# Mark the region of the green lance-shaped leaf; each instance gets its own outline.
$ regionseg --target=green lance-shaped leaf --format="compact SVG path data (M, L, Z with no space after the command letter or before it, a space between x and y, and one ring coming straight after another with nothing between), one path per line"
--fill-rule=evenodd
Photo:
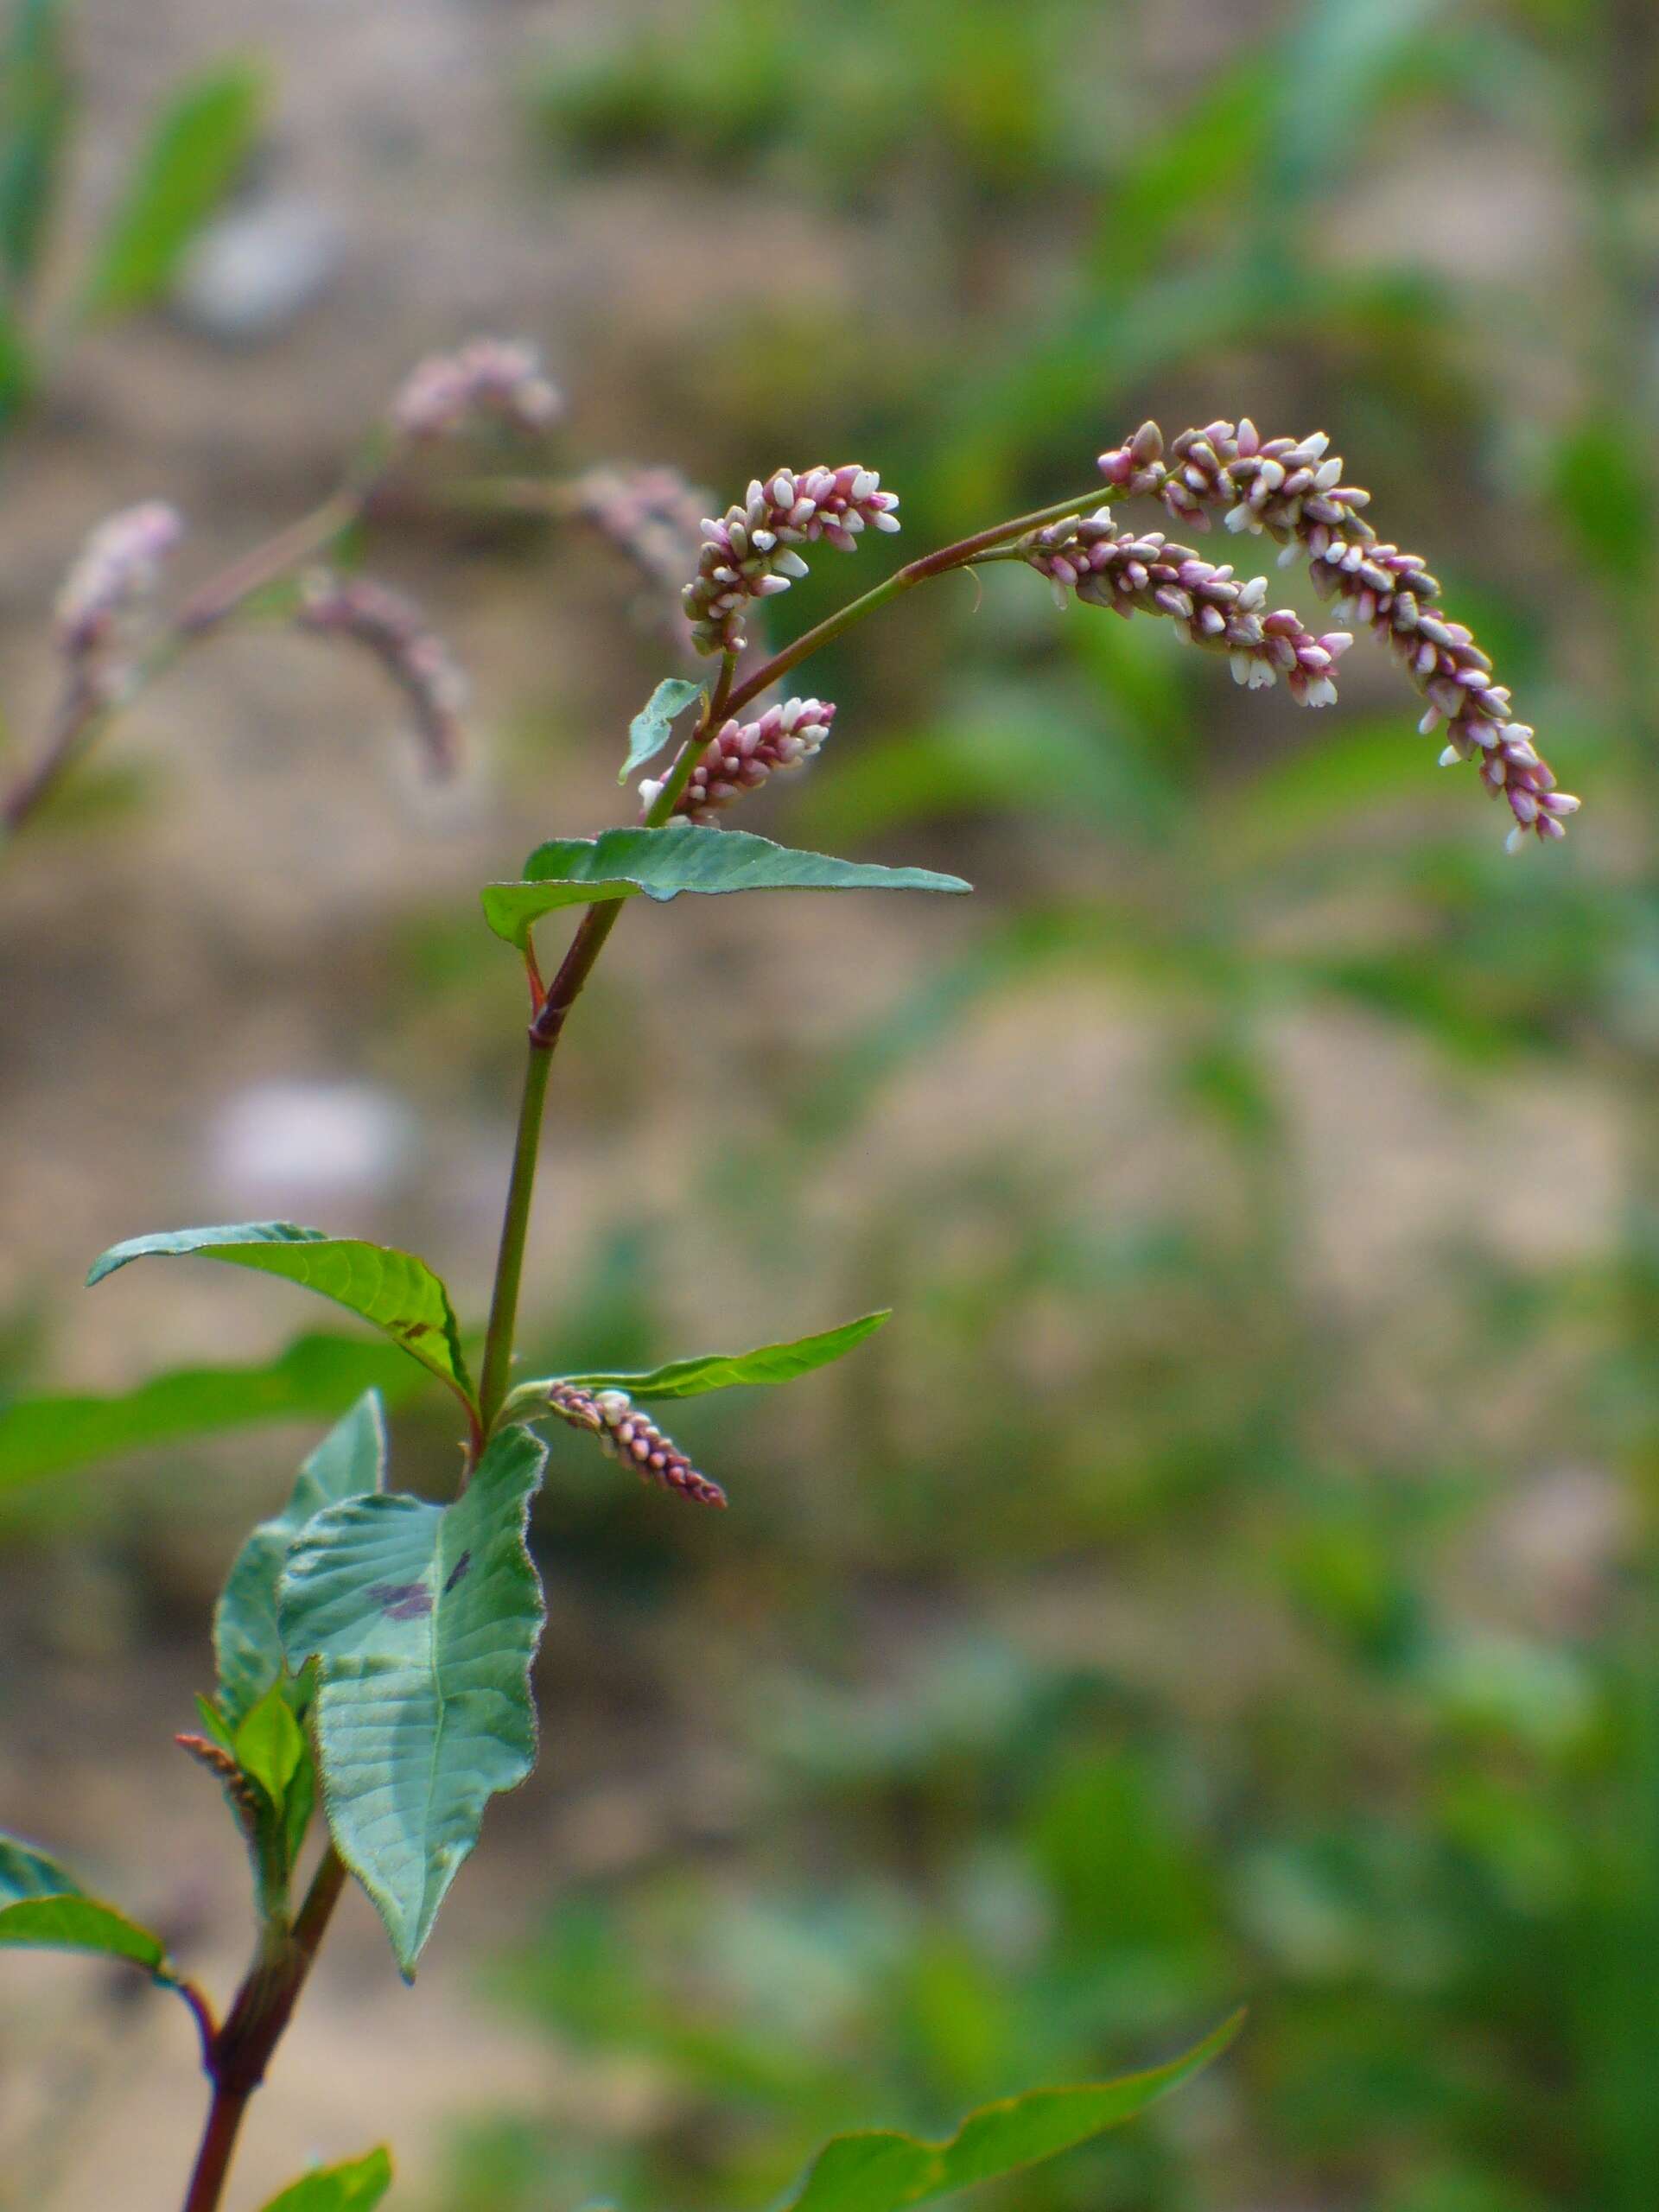
M1036 2090L988 2104L970 2114L950 2139L935 2144L895 2133L871 2132L837 2136L818 2155L785 2212L903 2212L966 2187L1004 2176L1072 2148L1134 2116L1205 2066L1230 2044L1243 2021L1241 2012L1186 2054L1165 2066L1105 2083Z
M401 1403L422 1385L400 1349L375 1341L310 1332L296 1339L274 1359L245 1364L175 1370L152 1377L129 1391L106 1395L41 1395L0 1408L0 1490L79 1468L113 1456L266 1421L333 1420L365 1390L374 1387L391 1405Z
M115 1909L80 1895L61 1895L27 1899L0 1908L0 1945L93 1953L127 1961L163 1979L167 1952L160 1939Z
M701 694L701 687L695 682L671 677L658 683L647 703L630 724L628 752L617 781L623 785L639 768L654 758L667 743L674 720Z
M823 1332L733 1354L706 1354L671 1363L648 1371L603 1371L561 1376L518 1386L510 1395L503 1410L506 1419L531 1416L537 1397L544 1395L550 1382L561 1382L591 1391L618 1389L636 1401L682 1399L728 1388L777 1384L791 1381L842 1358L878 1330L890 1318L891 1309L881 1309Z
M457 1324L445 1285L422 1259L400 1250L280 1221L190 1228L133 1238L111 1248L94 1263L86 1279L90 1287L134 1260L148 1256L201 1255L285 1278L349 1308L385 1332L416 1360L450 1386L472 1412L476 1403L459 1341Z
M385 2196L393 2177L390 2155L383 2146L361 2159L321 2169L302 2177L267 2202L263 2212L371 2212Z
M545 1617L540 1585L524 1540L530 1500L541 1478L546 1450L524 1428L508 1428L487 1447L464 1495L446 1509L406 1495L363 1497L328 1508L307 1524L291 1549L279 1592L279 1617L289 1669L319 1666L315 1719L325 1803L335 1847L380 1912L402 1971L410 1978L451 1881L476 1842L486 1799L520 1783L533 1766L537 1737L529 1672Z
M284 1656L276 1611L278 1583L289 1548L305 1523L328 1506L385 1489L386 1444L382 1404L377 1392L365 1393L302 1464L283 1513L257 1525L235 1558L215 1611L213 1630L219 1675L218 1713L223 1726L233 1732L284 1673Z
M661 903L686 892L709 894L747 891L879 889L965 893L972 887L961 879L924 869L861 864L782 847L756 835L676 820L659 829L613 830L593 840L556 840L539 847L527 860L523 881L486 886L481 895L486 921L498 936L523 950L534 923L546 913L567 906L644 895Z
M105 317L147 306L163 293L194 235L234 183L252 148L264 105L264 81L260 71L244 62L205 71L180 87L156 120L96 257L83 302L86 314Z
M237 1728L233 1740L233 1753L244 1773L257 1783L274 1808L285 1808L289 1786L305 1761L305 1738L279 1684L273 1684L252 1707Z
M86 1895L79 1884L54 1859L16 1838L0 1834L0 1946L46 1948L99 1954L130 1961L165 1980L166 1950L160 1939L115 1909Z

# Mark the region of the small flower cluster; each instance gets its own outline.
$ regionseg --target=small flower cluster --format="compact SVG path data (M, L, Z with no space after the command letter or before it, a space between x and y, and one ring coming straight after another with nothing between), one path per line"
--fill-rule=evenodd
M658 467L629 470L600 467L587 472L569 486L569 508L603 536L632 562L649 584L671 595L677 608L683 575L696 563L702 534L705 499L672 468Z
M1465 626L1446 620L1440 607L1440 585L1419 557L1379 540L1362 511L1370 504L1368 491L1342 483L1343 461L1329 453L1327 435L1264 440L1248 418L1235 423L1223 420L1180 434L1166 451L1157 424L1147 423L1128 442L1099 456L1102 473L1118 491L1157 496L1173 516L1204 530L1219 507L1230 531L1268 535L1281 547L1281 565L1306 555L1316 590L1336 601L1339 619L1358 619L1393 651L1429 704L1421 726L1426 735L1444 721L1448 725L1442 763L1477 760L1487 790L1505 798L1514 819L1508 846L1516 851L1529 833L1545 840L1560 837L1580 800L1556 790L1554 774L1535 750L1531 727L1514 721L1510 690L1493 680L1492 664Z
M1231 566L1214 564L1157 531L1138 533L1118 529L1109 508L1089 518L1068 518L1033 534L1023 545L1026 559L1062 592L1073 588L1080 599L1128 617L1137 611L1162 614L1183 625L1192 643L1229 654L1235 679L1252 689L1273 684L1282 676L1294 698L1312 708L1334 702L1338 694L1332 670L1353 640L1345 632L1312 636L1292 609L1261 613L1268 590L1265 578L1237 582Z
M741 626L743 610L750 602L787 591L792 580L806 574L806 563L795 548L821 539L851 552L867 525L888 533L899 530L897 495L880 489L878 474L856 463L833 469L820 466L800 471L778 470L767 482L751 481L744 505L731 506L721 518L703 518L696 576L682 594L696 647L706 655L739 651L746 642Z
M570 1383L554 1382L547 1386L547 1404L563 1419L596 1435L606 1453L635 1467L642 1478L702 1504L722 1509L728 1502L722 1489L696 1471L684 1453L642 1413L634 1408L626 1394L616 1389L593 1393Z
M673 810L699 823L709 823L747 791L760 787L774 771L798 769L817 753L829 734L836 710L833 703L815 698L793 698L772 707L753 722L727 721L707 744ZM664 788L664 779L645 779L639 787L643 805L647 813Z
M479 419L493 419L520 433L533 434L547 429L563 411L563 397L543 373L535 349L520 343L480 337L452 353L428 357L411 371L394 398L391 416L399 430L412 439L430 440L454 435Z
M295 620L303 629L347 638L370 652L404 695L411 709L415 732L432 774L440 778L454 774L459 764L464 743L463 715L470 692L467 679L442 639L431 629L421 607L402 594L370 579L340 579L320 569L303 577Z
M251 1846L257 1849L268 1804L264 1793L231 1752L197 1732L176 1733L174 1742L210 1772L219 1782L233 1813Z
M162 501L147 501L110 515L92 531L60 587L55 607L56 637L60 652L86 674L124 639L129 626L155 593L163 561L182 534L182 520L175 509ZM118 681L118 669L111 666L99 672L111 683Z

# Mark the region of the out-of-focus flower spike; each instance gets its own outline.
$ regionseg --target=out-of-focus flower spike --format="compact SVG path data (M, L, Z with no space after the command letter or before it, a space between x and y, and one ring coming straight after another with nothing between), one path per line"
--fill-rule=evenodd
M537 353L527 344L480 337L454 353L434 355L416 364L396 394L391 409L394 423L405 436L425 442L454 435L480 421L491 419L520 433L533 435L547 430L564 410L562 396L543 372Z
M182 520L175 508L155 499L116 512L91 531L60 588L54 611L58 648L81 674L108 690L118 688L124 674L134 629L154 595L164 561L182 534Z
M302 629L345 638L367 650L405 697L427 767L435 777L446 778L456 772L464 747L463 716L470 691L467 677L443 640L432 630L422 608L404 595L370 579L341 579L319 569L303 577L295 620Z

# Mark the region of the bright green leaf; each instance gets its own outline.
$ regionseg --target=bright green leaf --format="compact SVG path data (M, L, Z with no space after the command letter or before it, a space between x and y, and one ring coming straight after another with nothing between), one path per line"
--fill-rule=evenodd
M448 1384L471 1409L474 1399L448 1294L442 1282L421 1259L400 1250L283 1222L261 1222L161 1232L129 1240L109 1249L94 1264L86 1278L90 1287L132 1261L143 1257L199 1255L283 1277L341 1304L381 1328L421 1363Z
M530 1499L540 1480L546 1451L525 1429L511 1428L490 1444L461 1497L447 1509L407 1495L362 1497L327 1509L308 1523L290 1551L279 1592L279 1617L289 1668L319 1663L315 1723L328 1819L336 1847L381 1913L402 1971L410 1977L454 1875L476 1843L486 1799L520 1783L533 1766L537 1737L529 1672L545 1615L539 1581L524 1541Z
M149 305L163 293L192 238L234 183L252 148L264 107L264 79L258 69L240 61L206 71L183 86L160 114L142 151L99 253L84 301L86 313L107 317Z
M106 1396L54 1395L26 1399L0 1409L0 1489L75 1469L111 1456L257 1422L333 1419L366 1389L374 1388L395 1405L421 1386L400 1350L374 1341L308 1333L294 1341L273 1360L247 1365L176 1370L151 1378L131 1390Z
M391 2182L392 2170L389 2152L380 2147L360 2159L308 2173L269 2202L264 2212L368 2212L381 2201Z
M960 879L923 869L858 864L785 848L747 832L721 830L678 819L658 830L615 830L592 840L555 841L540 846L526 863L524 881L486 886L482 893L486 918L497 934L522 950L533 924L544 914L562 906L644 895L666 902L683 892L721 893L743 891L893 889L963 893L972 887Z
M258 1784L273 1806L283 1806L288 1789L305 1756L305 1741L280 1683L275 1683L252 1707L236 1731L233 1745L235 1757L245 1773Z
M58 1862L44 1853L15 1837L0 1833L0 1907L30 1898L80 1894L80 1886Z
M658 683L646 705L630 724L628 754L618 778L619 784L626 783L631 775L654 758L668 741L673 721L700 695L701 688L695 681L670 678Z
M278 1582L289 1547L305 1523L327 1506L385 1489L386 1447L383 1411L378 1394L371 1390L359 1401L302 1465L284 1512L256 1526L234 1560L215 1611L213 1630L219 1682L219 1704L226 1724L234 1729L283 1675L284 1660L276 1611Z
M167 1956L160 1939L114 1909L77 1893L32 1897L0 1907L0 1946L92 1952L126 1960L154 1974L162 1971Z
M1102 2084L1040 2089L987 2105L969 2115L951 2139L934 2144L895 2133L869 2132L836 2137L819 2153L786 2212L900 2212L978 2183L1002 2177L1067 2150L1134 2116L1210 2063L1232 2041L1243 2020L1236 2016L1185 2056L1160 2068Z
M17 0L3 56L0 56L0 269L14 297L22 293L35 272L53 207L71 105L72 90L65 49L65 10L60 0Z
M744 1353L693 1357L640 1373L602 1372L550 1378L591 1390L619 1389L635 1400L674 1400L734 1387L782 1383L843 1357L887 1322L892 1309L882 1309L829 1331L791 1341L766 1345ZM544 1389L545 1385L532 1383L523 1386L524 1392Z

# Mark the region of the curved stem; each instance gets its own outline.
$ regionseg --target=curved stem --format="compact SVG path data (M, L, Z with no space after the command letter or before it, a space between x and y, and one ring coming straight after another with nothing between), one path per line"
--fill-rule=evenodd
M1088 508L1096 509L1111 502L1114 488L1103 483L1083 495L1018 517L918 557L813 627L770 658L731 692L724 710L734 714L818 650L834 641L859 621L919 583L958 568L969 566L980 556L1039 527Z

